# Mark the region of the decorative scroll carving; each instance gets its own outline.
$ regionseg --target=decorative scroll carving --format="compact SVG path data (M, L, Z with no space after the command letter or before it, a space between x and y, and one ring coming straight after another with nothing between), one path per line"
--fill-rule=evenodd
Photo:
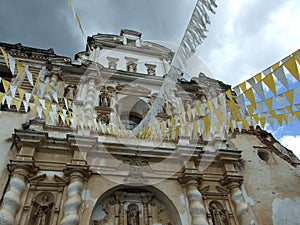
M34 200L33 201L33 207L29 221L28 225L50 225L50 222L52 213L52 209L54 205L54 201L55 201L53 194L49 192L43 192L39 194L38 194Z

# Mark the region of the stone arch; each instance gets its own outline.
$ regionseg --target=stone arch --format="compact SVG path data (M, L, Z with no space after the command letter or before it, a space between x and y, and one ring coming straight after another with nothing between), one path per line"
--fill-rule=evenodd
M171 199L158 189L152 186L138 186L140 187L132 186L120 185L111 189L110 189L101 195L95 203L94 207L91 214L89 225L113 225L117 224L128 225L146 225L159 224L178 225L182 225L181 219L178 211ZM134 210L133 214L130 210Z
M145 101L140 98L133 96L125 96L118 101L117 106L117 111L120 116L122 122L126 129L132 129L140 123L144 116L148 111L149 110L149 106Z

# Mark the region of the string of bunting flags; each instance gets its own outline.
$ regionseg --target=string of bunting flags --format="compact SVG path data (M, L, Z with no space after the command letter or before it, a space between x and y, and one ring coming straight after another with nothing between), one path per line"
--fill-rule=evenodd
M236 129L240 131L260 123L263 128L268 120L272 127L275 119L281 127L285 121L285 123L293 122L296 117L300 122L300 103L294 103L296 93L300 98L300 87L290 89L288 83L288 75L292 76L296 82L300 82L298 66L300 62L300 49L289 56L233 88L235 95L232 94L232 90L228 90L218 96L203 103L197 103L195 107L172 117L166 121L158 122L153 120L150 125L135 136L144 139L161 139L166 138L172 140L176 140L181 136L198 138L197 136L223 131L227 133ZM4 93L0 93L0 102L7 103L8 107L15 105L18 112L22 103L26 113L29 107L33 116L37 116L46 120L46 122L52 124L60 122L71 127L86 127L104 133L122 136L133 136L132 131L128 130L123 127L119 115L115 114L113 117L113 123L108 125L99 121L94 117L93 121L86 117L81 107L75 104L69 99L63 98L64 104L59 106L58 95L54 88L47 84L43 83L46 95L52 91L52 96L56 104L35 94L27 92L17 85L6 80L0 78L4 88ZM29 69L1 48L2 53L6 64L13 74L17 71L17 77L21 78L25 72L29 81L33 76ZM45 69L42 67L36 80L35 84L30 82L35 88L41 88L42 81L40 79L43 75ZM286 91L278 94L279 87L284 87ZM272 93L271 97L266 98L268 93ZM274 107L277 102L279 107Z

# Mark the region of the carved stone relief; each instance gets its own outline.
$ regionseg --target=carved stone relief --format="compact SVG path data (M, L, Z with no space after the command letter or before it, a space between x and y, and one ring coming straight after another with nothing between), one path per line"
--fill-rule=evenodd
M163 224L167 224L169 225L176 224L173 217L171 212L169 212L167 207L150 192L122 191L118 191L108 197L104 199L95 209L92 216L91 225L142 225ZM94 217L98 217L97 219Z
M32 202L32 209L28 225L50 225L52 212L52 209L54 205L55 200L53 194L49 192L42 192L35 197Z
M209 206L209 210L212 217L213 225L229 225L227 211L222 204L216 201L212 201Z

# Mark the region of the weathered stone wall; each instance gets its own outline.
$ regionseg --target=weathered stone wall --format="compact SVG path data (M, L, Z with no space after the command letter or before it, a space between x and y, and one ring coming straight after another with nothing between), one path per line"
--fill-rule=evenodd
M293 166L288 162L280 157L263 144L261 142L255 135L249 134L238 134L236 138L232 139L235 147L243 151L242 156L244 162L244 166L241 170L241 172L244 176L244 186L243 188L246 201L250 204L256 218L257 224L272 224L276 225L283 224L296 224L300 221L299 217L299 213L300 178L297 174L297 168ZM262 160L257 154L262 151Z

